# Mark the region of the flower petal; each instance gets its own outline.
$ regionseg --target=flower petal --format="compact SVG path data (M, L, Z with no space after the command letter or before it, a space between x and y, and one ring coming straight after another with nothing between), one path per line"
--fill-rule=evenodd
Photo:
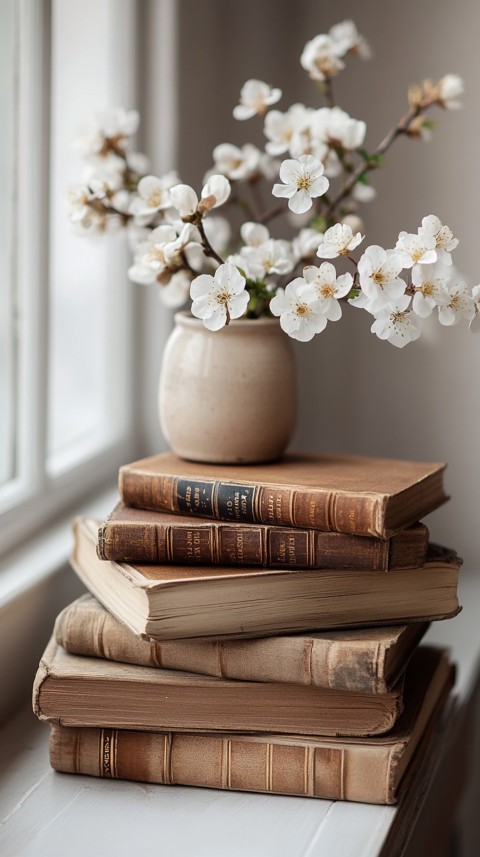
M202 296L206 295L214 288L214 277L207 274L201 274L192 281L190 288L190 295L193 301Z
M293 194L289 200L288 205L290 210L297 214L305 213L313 206L312 199L307 190L301 189Z

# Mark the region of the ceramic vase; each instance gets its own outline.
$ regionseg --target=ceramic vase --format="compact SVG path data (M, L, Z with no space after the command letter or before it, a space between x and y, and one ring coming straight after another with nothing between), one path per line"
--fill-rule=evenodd
M278 319L235 320L219 331L213 332L206 329L201 321L184 312L175 314L175 326L165 348L159 387L159 411L162 430L173 451L181 457L189 460L213 463L241 463L266 462L280 458L288 445L296 424L297 402L296 374L293 350L288 336L281 330Z

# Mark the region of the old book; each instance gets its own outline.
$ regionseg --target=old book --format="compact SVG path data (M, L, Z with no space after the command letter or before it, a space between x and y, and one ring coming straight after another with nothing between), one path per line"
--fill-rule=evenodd
M150 641L137 636L117 620L93 596L86 594L67 606L57 617L54 634L57 643L70 653L153 667L191 672L229 679L309 685L340 690L353 690L371 693L385 693L392 689L428 626L422 623L394 627L348 630L247 640L180 640Z
M250 566L382 570L417 567L425 561L429 535L426 526L418 523L401 531L390 539L386 539L262 524L252 525L234 522L221 522L138 509L119 503L99 529L97 551L101 559L123 562L166 563L205 565L245 565Z
M177 457L174 453L167 452L121 467L119 475L120 494L126 504L134 507L236 521L304 528L386 538L423 517L446 501L443 485L444 464L424 463L353 456L341 456L313 454L287 455L281 462L257 465L211 465L188 462Z
M34 694L35 713L41 719L69 726L108 727L152 731L170 729L181 731L223 730L245 732L276 732L334 736L338 735L359 736L381 734L392 728L403 708L403 679L392 691L382 694L332 690L309 686L229 680L185 672L151 668L74 655L67 652L52 638L42 658L35 681Z
M426 564L415 569L393 569L387 573L380 571L272 569L234 566L211 566L138 565L99 560L96 551L98 523L90 519L77 519L74 523L74 546L71 561L75 570L88 589L113 615L137 634L144 634L156 640L196 637L263 637L300 631L359 626L400 624L449 617L458 613L457 584L461 561L451 552L430 546Z
M395 803L423 751L437 752L430 736L439 732L441 718L453 680L453 670L444 651L420 647L408 669L405 690L405 710L390 734L372 738L328 739L274 734L258 735L237 734L125 731L112 728L69 728L52 724L50 742L50 763L57 771L154 783L172 784L306 796L335 800L345 800L384 804Z

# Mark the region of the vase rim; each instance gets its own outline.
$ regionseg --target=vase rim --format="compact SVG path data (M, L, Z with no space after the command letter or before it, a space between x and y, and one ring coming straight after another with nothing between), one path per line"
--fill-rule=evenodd
M246 329L263 328L280 329L278 318L272 317L263 317L256 319L247 319L243 318L237 319L231 321L227 331L228 333L235 332L240 332ZM203 321L195 317L188 311L180 311L175 313L174 318L177 325L201 329L208 333L215 335L222 331L226 330L225 326L218 331L210 331L203 325Z

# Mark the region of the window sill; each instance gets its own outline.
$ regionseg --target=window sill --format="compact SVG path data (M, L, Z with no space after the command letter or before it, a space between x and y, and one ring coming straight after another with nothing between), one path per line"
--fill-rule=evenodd
M32 681L43 649L50 635L55 616L64 605L81 593L83 587L69 570L67 563L71 548L71 512L43 532L6 557L0 564L0 680L3 691L0 697L0 722L4 721L30 694ZM104 517L112 508L118 497L116 486L110 485L74 510L74 514L89 515L93 517ZM12 659L12 650L16 653Z

